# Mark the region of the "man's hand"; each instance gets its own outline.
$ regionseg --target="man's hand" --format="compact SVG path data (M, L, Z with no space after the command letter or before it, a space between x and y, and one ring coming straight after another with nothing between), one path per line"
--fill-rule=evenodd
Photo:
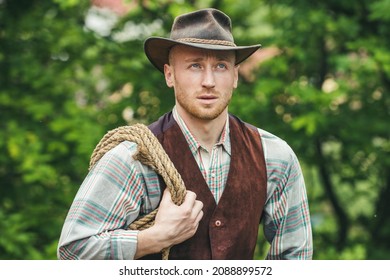
M159 252L163 249L182 242L193 236L196 232L200 221L203 216L203 203L196 199L196 193L189 191L187 191L184 201L180 206L175 205L171 199L171 196L168 190L166 189L161 200L158 212L156 216L154 225L147 229L139 232L137 250L135 258L139 258L145 255Z

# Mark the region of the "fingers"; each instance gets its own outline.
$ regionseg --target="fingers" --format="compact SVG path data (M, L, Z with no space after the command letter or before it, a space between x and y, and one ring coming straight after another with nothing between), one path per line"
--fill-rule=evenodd
M194 192L190 191L187 190L182 204L182 208L192 209L194 206L196 199L196 195ZM169 188L165 188L160 204L173 203L170 192L168 189Z
M173 217L177 217L181 216L180 220L181 219L186 219L189 223L193 222L198 224L203 216L203 202L196 200L197 194L191 191L187 191L183 203L179 206L174 204L171 198L171 195L168 189L166 188L163 193L163 195L160 204L160 208L159 212L166 212L163 210L172 209L167 211L174 211L165 214ZM164 217L167 218L169 217Z
M195 193L191 191L187 191L183 202L180 206L175 205L171 199L171 195L168 189L166 188L163 193L163 195L160 203L160 210L162 210L161 208L164 207L169 207L169 208L173 207L177 209L183 216L183 218L189 219L194 222L199 223L199 222L203 216L203 204L200 200L196 200L196 193Z
M187 190L186 193L184 200L182 204L183 208L193 208L194 204L196 200L196 194L194 192L190 191Z
M189 221L191 221L194 228L195 228L193 234L195 233L199 224L199 223L203 216L203 210L202 212L203 207L203 203L201 201L197 200L196 199L197 195L193 192L187 191L187 194L184 201L182 205L183 208L188 210L189 212Z
M179 206L173 203L169 190L165 189L160 203L159 210L156 215L154 227L159 229L156 231L159 232L160 240L170 245L178 244L193 236L196 232L203 215L203 203L196 199L196 194L191 191L187 191L183 203Z
M169 188L165 188L165 190L164 190L160 204L163 203L172 203L171 195L168 189Z
M203 203L201 201L197 201L196 200L195 205L193 209L193 213L195 214L195 218L194 220L196 224L200 224L199 223L202 218L204 213L202 209L203 209Z

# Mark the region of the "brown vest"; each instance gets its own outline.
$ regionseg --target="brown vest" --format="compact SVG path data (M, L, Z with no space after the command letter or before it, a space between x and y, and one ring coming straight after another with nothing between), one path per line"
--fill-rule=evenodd
M169 259L253 259L254 250L257 242L259 224L266 198L267 185L265 161L260 136L256 128L243 122L234 116L230 116L231 162L226 186L217 206L213 196L189 148L185 138L170 112L148 127L157 137L182 177L187 189L197 193L197 199L203 202L204 215L194 236L182 243L171 247ZM157 255L151 255L145 258L162 258ZM162 183L162 191L166 185Z

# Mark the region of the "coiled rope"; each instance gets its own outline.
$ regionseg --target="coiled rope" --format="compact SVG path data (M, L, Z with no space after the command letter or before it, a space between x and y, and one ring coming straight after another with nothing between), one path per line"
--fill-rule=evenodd
M142 163L150 167L158 174L162 176L171 195L172 201L177 205L182 205L186 193L186 189L183 180L158 140L150 130L144 124L135 124L135 125L119 127L108 132L104 136L94 149L90 161L89 169L92 169L98 160L102 158L104 154L119 144L124 141L136 142L138 149L137 153L133 156L135 160L138 160ZM154 224L154 220L158 210L158 208L147 215L142 217L130 224L128 228L132 230L143 230L149 228ZM168 260L170 247L162 250L162 260Z

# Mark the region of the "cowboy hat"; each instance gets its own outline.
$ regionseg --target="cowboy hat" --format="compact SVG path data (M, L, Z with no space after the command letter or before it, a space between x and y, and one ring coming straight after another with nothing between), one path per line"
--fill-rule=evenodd
M234 50L236 53L236 65L243 61L261 47L260 44L249 46L236 46L233 38L231 20L226 14L216 9L204 9L178 16L173 22L170 38L155 37L151 37L146 40L144 44L145 54L151 62L159 71L164 72L164 64L168 64L169 51L173 46L178 44L190 46L198 48L213 50Z

